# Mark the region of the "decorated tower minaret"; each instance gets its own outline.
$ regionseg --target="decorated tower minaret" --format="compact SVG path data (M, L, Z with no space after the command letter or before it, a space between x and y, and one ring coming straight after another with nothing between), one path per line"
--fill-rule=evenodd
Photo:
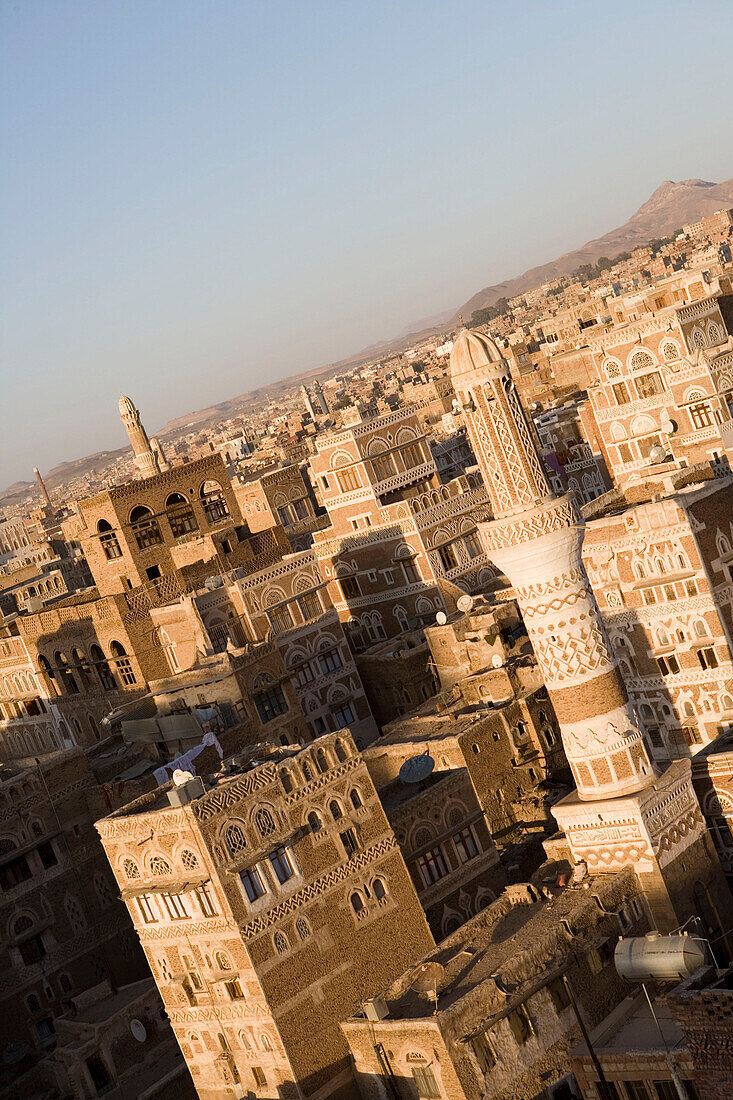
M584 860L592 871L619 870L630 865L647 881L659 927L674 927L687 912L686 886L677 866L679 851L697 845L700 872L707 876L720 906L731 902L691 784L689 760L676 761L659 777L645 749L642 730L629 698L581 557L584 528L582 516L572 496L555 497L546 476L533 429L523 411L507 362L490 336L464 330L457 336L451 354L451 377L492 504L494 520L478 525L487 553L512 583L560 727L565 750L578 790L552 808L575 860Z
M127 432L134 454L135 462L143 477L149 477L169 468L159 444L154 440L150 441L141 420L139 412L128 396L121 396L119 403L120 415Z
M567 496L558 499L550 488L530 425L521 405L506 361L490 337L464 330L457 338L451 354L451 372L454 388L466 414L469 433L492 503L494 520L482 528L487 552L512 583L562 731L564 745L580 798L587 800L629 793L646 787L654 772L633 712L582 561L583 521L573 499Z

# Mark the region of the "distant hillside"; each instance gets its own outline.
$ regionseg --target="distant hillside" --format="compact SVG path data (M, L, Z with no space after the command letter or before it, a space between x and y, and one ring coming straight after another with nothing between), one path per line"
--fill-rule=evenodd
M685 224L696 221L721 209L733 207L733 178L721 183L694 179L679 182L665 181L625 224L597 239L546 264L533 268L510 280L487 287L475 294L452 316L454 320L460 312L467 320L475 310L492 305L500 298L511 298L553 279L570 274L583 264L594 264L602 255L610 258L656 238L667 236L678 230Z

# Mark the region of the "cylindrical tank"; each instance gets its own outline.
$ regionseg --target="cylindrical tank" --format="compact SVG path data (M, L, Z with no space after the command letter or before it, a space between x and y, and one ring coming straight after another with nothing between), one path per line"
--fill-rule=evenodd
M680 981L687 978L706 962L705 941L685 933L680 933L663 936L656 932L652 932L643 937L620 938L616 946L614 960L618 974L629 981L641 982L653 979L660 981Z

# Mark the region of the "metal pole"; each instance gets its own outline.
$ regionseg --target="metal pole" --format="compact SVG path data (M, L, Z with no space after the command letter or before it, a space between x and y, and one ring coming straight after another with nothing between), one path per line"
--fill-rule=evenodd
M669 1068L671 1077L679 1096L683 1100L689 1100L689 1096L673 1062L671 1054L657 1017L645 983L643 981L641 985L651 1013L657 1028L661 1042L665 1050L666 1058Z
M563 984L570 999L572 1007L598 1077L599 1091L601 1095L601 1100L615 1100L611 1093L610 1089L601 1065L590 1039L589 1033L581 1016L577 1001L566 975L563 972L562 977Z

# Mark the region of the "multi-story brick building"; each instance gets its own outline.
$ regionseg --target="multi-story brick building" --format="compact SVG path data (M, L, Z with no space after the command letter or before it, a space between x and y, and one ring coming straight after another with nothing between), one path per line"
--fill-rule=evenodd
M479 477L470 474L441 486L429 448L419 426L415 410L408 408L351 424L337 432L325 433L316 440L318 452L311 460L311 470L333 526L314 535L314 549L340 619L347 624L350 640L356 649L434 619L435 613L462 591L477 590L489 583L495 574L475 535L476 520L488 516L488 497Z
M613 966L613 950L622 930L642 932L649 927L649 917L634 874L630 871L617 875L598 875L578 885L536 887L531 884L510 885L497 900L441 942L423 961L381 991L381 995L342 1024L355 1064L363 1100L382 1100L386 1097L431 1097L441 1100L534 1100L538 1097L567 1100L576 1095L569 1069L569 1053L581 1035L573 999L586 1024L598 1023L625 997L627 988Z
M624 495L611 493L605 504L597 501L597 517L588 519L582 557L598 598L604 622L621 667L628 690L645 729L650 753L660 761L692 754L715 739L733 724L733 689L731 583L728 561L733 564L733 536L726 518L733 513L733 485L730 478L712 478L707 470L692 484L676 491L651 484Z
M401 854L364 763L348 733L326 735L304 750L280 749L234 765L205 788L179 788L185 805L173 805L167 789L151 793L99 822L97 827L201 1099L218 1100L250 1091L261 1097L353 1097L353 1078L339 1022L430 947L432 939Z
M609 471L619 485L639 483L651 462L659 472L724 456L733 409L729 338L733 298L709 296L682 306L670 307L615 327L590 343L597 360L599 384L591 390L590 401L581 411L587 437L599 436Z
M54 1020L65 1011L67 999L107 978L117 987L146 976L145 962L124 907L120 904L105 856L92 822L105 808L100 788L82 751L74 749L44 755L39 761L5 762L0 770L0 926L3 930L0 958L0 1048L15 1043L44 1051L54 1040Z

